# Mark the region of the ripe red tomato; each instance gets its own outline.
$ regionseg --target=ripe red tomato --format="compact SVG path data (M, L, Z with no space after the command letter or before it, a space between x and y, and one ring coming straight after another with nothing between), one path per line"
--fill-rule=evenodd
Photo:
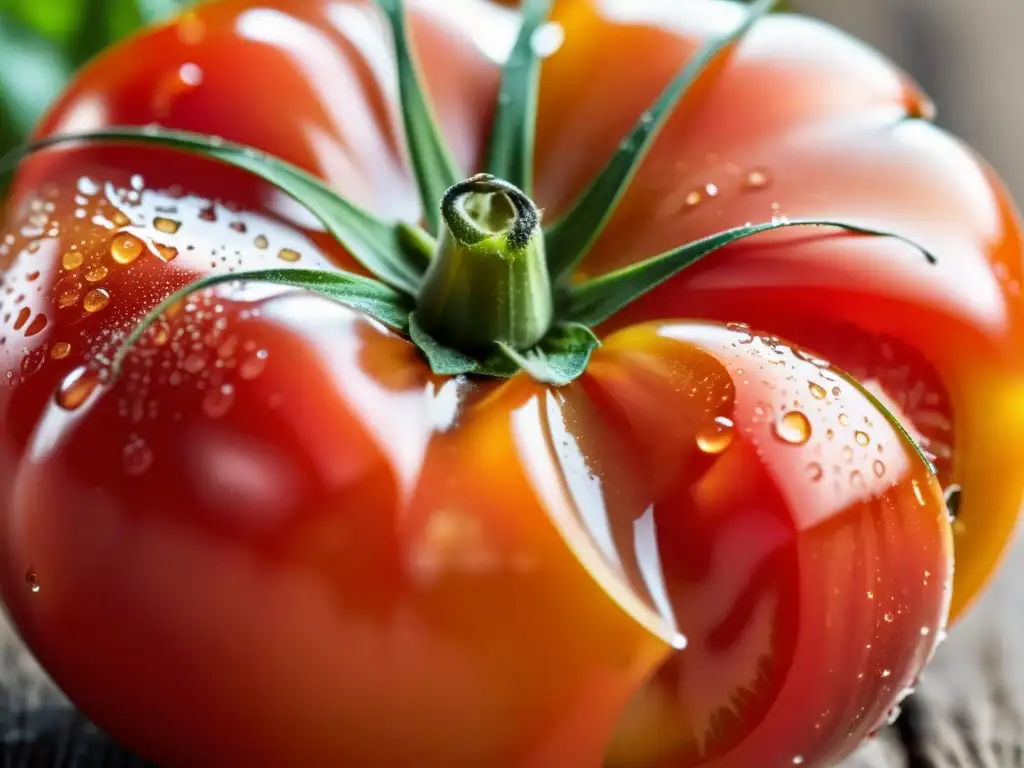
M954 616L985 581L1015 521L1024 482L1012 459L1022 447L1021 237L1016 215L994 175L965 148L921 118L931 109L916 87L873 52L816 21L780 15L758 25L714 82L680 107L582 270L589 276L731 226L778 217L852 220L899 231L938 255L934 267L901 242L780 232L733 245L613 317L586 374L567 388L546 388L522 376L503 382L434 376L411 344L356 312L312 295L255 284L204 291L148 332L115 382L102 377L123 336L168 293L211 271L281 266L361 268L287 197L247 174L166 150L92 146L39 153L19 171L3 241L6 389L0 390L0 478L12 489L2 508L3 598L24 638L72 700L118 739L166 765L253 765L736 766L829 765L878 725L933 651L946 617L955 551ZM403 153L387 29L366 0L213 2L112 49L86 68L40 127L40 134L153 122L253 145L313 171L365 208L411 222L421 213ZM704 38L736 22L738 6L706 1L565 0L556 4L540 94L535 198L553 220L600 167L622 136ZM516 31L516 13L481 0L412 1L414 37L445 135L467 173L481 166L502 59ZM938 480L864 389L821 357L860 380L934 457ZM964 491L951 538L942 493ZM680 318L751 324L763 333Z

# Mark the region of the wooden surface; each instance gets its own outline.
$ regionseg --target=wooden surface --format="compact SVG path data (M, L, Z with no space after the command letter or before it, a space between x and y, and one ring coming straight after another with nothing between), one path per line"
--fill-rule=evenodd
M917 77L939 103L941 122L976 145L1003 174L1019 200L1024 200L1024 90L1018 86L1024 67L1024 49L1017 40L1024 32L1024 0L793 0L797 8L829 20L878 45ZM944 643L897 724L866 745L841 768L1024 768L1024 543L1017 543L988 594ZM0 767L5 768L126 768L146 765L119 749L73 710L12 636L9 627L0 618Z

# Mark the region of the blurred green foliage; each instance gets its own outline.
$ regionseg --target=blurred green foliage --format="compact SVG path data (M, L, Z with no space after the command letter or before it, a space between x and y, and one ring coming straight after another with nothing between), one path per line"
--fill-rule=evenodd
M0 154L23 142L45 109L57 95L75 70L101 50L144 25L158 22L177 12L185 3L181 0L0 0Z

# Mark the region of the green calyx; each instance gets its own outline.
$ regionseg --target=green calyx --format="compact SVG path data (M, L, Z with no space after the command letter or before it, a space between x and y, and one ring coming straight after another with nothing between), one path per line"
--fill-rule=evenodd
M599 341L591 328L696 262L737 241L779 228L820 227L856 235L900 237L892 233L836 220L779 220L731 229L675 248L620 270L576 283L569 279L602 232L662 127L710 64L730 54L753 25L776 5L777 0L755 0L733 31L708 41L640 118L595 180L559 220L542 227L540 210L530 198L540 62L531 45L535 32L547 22L552 0L523 0L521 30L503 73L487 157L487 173L463 179L441 135L415 61L402 0L376 0L392 31L407 150L422 200L424 228L408 222L385 221L346 200L316 177L278 158L213 137L162 129L123 127L44 139L0 158L0 174L11 171L28 154L51 146L84 141L151 144L196 154L243 169L278 187L308 209L372 277L347 272L281 268L205 276L169 297L143 319L122 346L114 364L114 374L133 345L163 312L191 293L220 283L259 280L302 288L356 308L410 338L436 374L508 377L521 372L555 387L568 384L583 373ZM931 262L932 255L912 243Z
M425 275L417 297L417 319L421 326L446 345L467 352L486 353L497 343L519 350L531 348L542 340L553 322L553 297L544 250L539 211L526 194L507 182L482 174L449 188L441 202L442 223L437 248Z

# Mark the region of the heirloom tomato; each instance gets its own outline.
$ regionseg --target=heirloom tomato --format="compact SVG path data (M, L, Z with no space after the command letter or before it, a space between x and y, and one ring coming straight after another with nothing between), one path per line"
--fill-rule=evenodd
M79 73L37 130L42 144L19 165L5 210L0 346L7 386L0 388L2 598L21 636L72 701L123 744L164 765L724 768L832 764L890 718L953 619L981 588L1012 531L1024 486L1022 243L1018 216L995 174L965 146L931 124L932 105L908 77L865 45L818 21L721 0L530 0L519 10L486 0L224 0L202 4L101 54Z

